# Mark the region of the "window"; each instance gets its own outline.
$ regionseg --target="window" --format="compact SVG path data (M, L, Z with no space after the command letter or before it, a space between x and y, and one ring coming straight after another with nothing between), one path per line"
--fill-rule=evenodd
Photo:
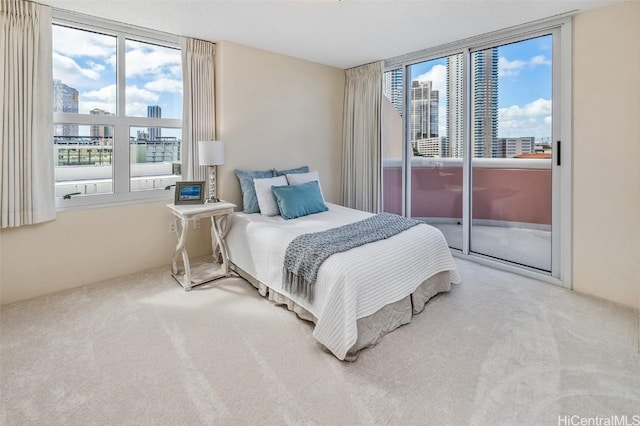
M74 206L166 197L165 188L181 177L182 78L181 54L177 44L179 38L149 31L116 26L95 20L79 23L59 12L54 18L52 45L53 83L55 192L58 207Z

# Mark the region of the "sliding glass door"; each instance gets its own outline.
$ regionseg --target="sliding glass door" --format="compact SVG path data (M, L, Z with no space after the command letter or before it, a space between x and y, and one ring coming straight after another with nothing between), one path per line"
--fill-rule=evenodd
M552 111L553 107L552 84L552 34L496 46L472 52L470 61L471 163L471 219L470 248L471 252L545 271L551 273L552 249L551 227L552 223Z
M441 230L451 248L465 254L484 258L559 277L559 198L561 183L558 153L554 152L560 139L560 103L559 28L552 28L498 42L484 42L476 47L462 47L444 55L426 56L424 60L407 61L385 72L385 107L383 111L383 192L384 210L421 220Z
M463 89L462 84L463 54L457 54L413 64L407 68L410 79L407 124L408 141L407 145L409 198L408 204L411 217L419 219L439 228L452 248L462 249L463 163L463 111L462 107Z

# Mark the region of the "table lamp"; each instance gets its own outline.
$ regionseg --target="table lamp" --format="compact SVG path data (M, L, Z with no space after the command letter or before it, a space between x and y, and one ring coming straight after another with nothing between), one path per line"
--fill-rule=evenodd
M216 166L224 163L224 145L222 141L198 141L199 163L202 166L207 166L209 171L209 179L208 183L209 191L209 197L205 202L218 202L219 200L216 196Z

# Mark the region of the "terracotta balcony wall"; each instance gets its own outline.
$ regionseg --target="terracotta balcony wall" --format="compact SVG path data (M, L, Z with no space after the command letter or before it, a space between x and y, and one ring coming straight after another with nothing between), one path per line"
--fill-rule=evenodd
M510 222L537 225L551 225L552 204L551 189L551 159L485 159L473 159L472 178L473 185L472 204L472 219L499 223ZM428 218L449 221L455 223L462 218L462 159L438 158L420 158L416 157L412 159L411 179L411 217ZM400 159L385 159L383 171L384 211L401 214L402 210L402 168Z

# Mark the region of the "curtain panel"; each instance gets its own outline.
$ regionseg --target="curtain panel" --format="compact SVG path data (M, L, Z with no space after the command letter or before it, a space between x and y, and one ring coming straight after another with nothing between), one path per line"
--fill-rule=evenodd
M200 166L198 159L198 141L214 141L216 136L215 121L215 92L214 87L215 43L183 37L181 41L183 76L183 120L182 141L183 164L186 168L182 174L184 179L191 180L206 181L208 176L206 166Z
M342 185L342 200L344 206L352 208L376 213L381 210L381 182L382 102L383 90L382 86L383 70L383 62L381 61L346 70L344 107Z
M0 98L0 228L6 228L34 224L55 219L55 205L53 151L53 130L51 11L49 7L21 0L0 0Z

